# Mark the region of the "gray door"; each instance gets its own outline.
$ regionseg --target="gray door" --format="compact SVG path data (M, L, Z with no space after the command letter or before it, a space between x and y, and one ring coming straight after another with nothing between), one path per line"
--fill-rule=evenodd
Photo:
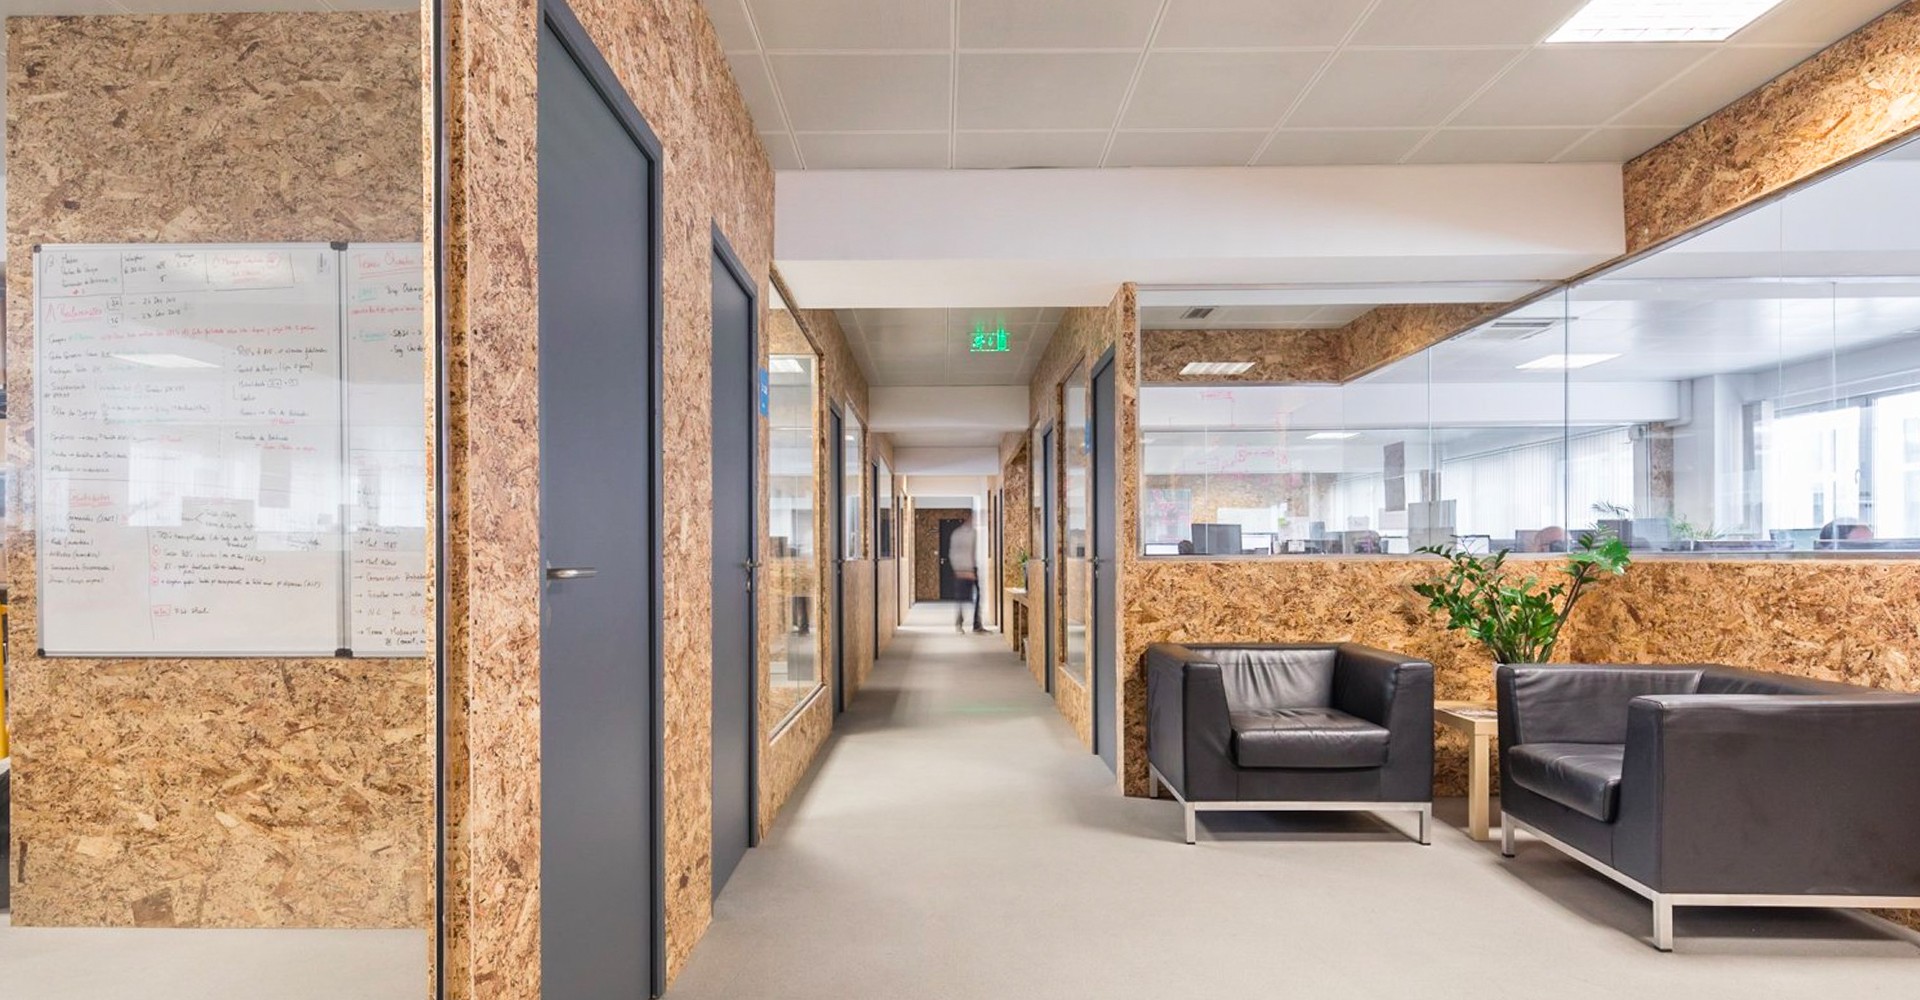
M756 308L753 283L742 274L718 242L712 259L713 547L712 807L713 829L712 890L717 896L754 839L754 778L756 698L753 587L756 541L754 464L757 417Z
M845 710L847 702L845 676L844 552L846 547L844 474L845 460L844 422L840 410L830 407L829 420L830 441L828 467L830 521L832 525L829 542L831 600L833 612L832 623L827 640L832 646L834 698L836 714Z
M550 9L539 41L538 140L540 520L544 594L540 642L542 996L547 1000L646 998L656 987L655 774L655 429L653 418L656 356L655 147L590 44L563 9Z
M1053 692L1056 660L1055 589L1055 570L1058 544L1057 529L1057 474L1055 440L1056 429L1050 426L1042 436L1042 532L1043 592L1041 626L1044 631L1044 685L1047 692Z
M1116 712L1117 656L1114 648L1117 587L1116 476L1117 451L1114 369L1110 353L1094 373L1092 392L1091 458L1094 598L1090 632L1093 654L1092 686L1094 750L1109 767L1117 770L1117 735Z

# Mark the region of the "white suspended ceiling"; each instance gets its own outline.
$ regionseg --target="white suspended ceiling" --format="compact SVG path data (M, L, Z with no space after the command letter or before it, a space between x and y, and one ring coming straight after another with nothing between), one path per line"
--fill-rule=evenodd
M1249 166L1456 163L1624 162L1897 5L1893 0L1789 0L1725 43L1542 44L1585 0L705 0L755 121L779 169Z

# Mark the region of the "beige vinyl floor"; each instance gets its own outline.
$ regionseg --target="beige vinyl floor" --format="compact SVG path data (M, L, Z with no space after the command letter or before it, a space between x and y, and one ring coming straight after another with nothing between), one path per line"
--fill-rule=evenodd
M1534 841L1522 840L1516 861L1465 837L1463 805L1444 802L1432 847L1415 845L1396 827L1367 816L1226 814L1204 817L1200 844L1185 846L1176 804L1120 797L1105 766L1086 751L998 636L956 636L946 606L917 607L847 714L818 767L764 843L750 852L717 902L715 921L667 995L670 1000L1178 1000L1190 998L1471 998L1475 1000L1613 1000L1920 997L1920 945L1913 936L1831 911L1681 910L1675 954L1651 949L1648 904Z
M428 938L423 930L217 930L16 928L0 915L0 998L7 1000L421 1000L428 996Z

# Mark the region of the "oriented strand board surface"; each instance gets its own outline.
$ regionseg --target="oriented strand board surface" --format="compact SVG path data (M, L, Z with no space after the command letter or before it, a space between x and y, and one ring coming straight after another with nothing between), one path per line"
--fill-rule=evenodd
M1450 338L1506 309L1505 303L1409 304L1380 306L1362 315L1338 331L1346 354L1344 381L1350 381Z
M532 998L539 996L538 434L535 406L537 323L537 5L530 0L449 0L442 14L449 52L449 253L451 481L448 674L460 712L449 741L460 759L450 760L448 906L463 910L470 929L448 964L451 997ZM706 13L698 0L575 0L575 13L662 144L662 318L666 456L663 538L664 786L668 970L678 971L711 918L710 795L711 473L710 296L712 228L718 226L750 275L768 275L772 243L772 173Z
M1138 547L1138 389L1141 366L1136 288L1126 283L1107 306L1066 309L1030 383L1030 415L1035 429L1062 421L1062 387L1075 370L1083 367L1091 375L1110 350L1113 354L1118 449L1116 535L1119 556L1114 647L1122 651L1127 593L1133 585L1132 567ZM1031 595L1033 639L1029 646L1029 662L1045 666L1046 630L1053 634L1056 663L1065 657L1064 609L1066 604L1067 573L1055 571L1050 621L1044 594ZM1089 690L1056 669L1055 700L1083 738L1090 741L1092 707ZM1118 681L1113 697L1128 704L1136 700L1144 706L1143 677L1124 657L1117 662ZM1145 758L1129 759L1125 739L1121 741L1121 768L1127 787L1145 790ZM1055 515L1065 518L1065 474L1056 482ZM1053 459L1058 469L1065 469L1065 434L1056 433ZM1064 567L1064 529L1056 531L1056 550L1049 554L1055 567ZM1134 725L1124 709L1116 709L1116 715L1129 729ZM1040 538L1040 525L1035 524L1033 537Z
M9 538L13 775L13 921L18 925L423 927L431 914L434 699L431 666L424 660L173 659L53 660L37 658L34 453L35 419L32 245L43 242L419 240L422 214L420 35L411 12L8 18L8 448L14 488Z
M1859 31L1625 165L1624 177L1628 254L1654 247L1920 129L1920 0L1909 0Z
M1142 381L1146 384L1191 382L1202 385L1235 382L1339 382L1349 373L1347 340L1338 329L1290 330L1218 330L1151 330L1142 332ZM1180 373L1186 365L1197 362L1252 362L1253 368L1239 375L1185 376Z

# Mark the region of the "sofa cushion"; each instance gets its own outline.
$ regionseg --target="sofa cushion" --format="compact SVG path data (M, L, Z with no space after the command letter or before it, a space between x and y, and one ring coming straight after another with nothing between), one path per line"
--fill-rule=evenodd
M1611 822L1617 813L1625 747L1619 744L1542 743L1513 746L1508 752L1506 764L1514 784L1602 822Z
M1233 754L1238 766L1253 768L1376 768L1385 765L1389 741L1388 729L1331 708L1281 708L1229 712Z
M1192 648L1219 665L1230 711L1255 711L1273 709L1330 706L1332 697L1333 677L1337 653L1334 646L1209 646Z

